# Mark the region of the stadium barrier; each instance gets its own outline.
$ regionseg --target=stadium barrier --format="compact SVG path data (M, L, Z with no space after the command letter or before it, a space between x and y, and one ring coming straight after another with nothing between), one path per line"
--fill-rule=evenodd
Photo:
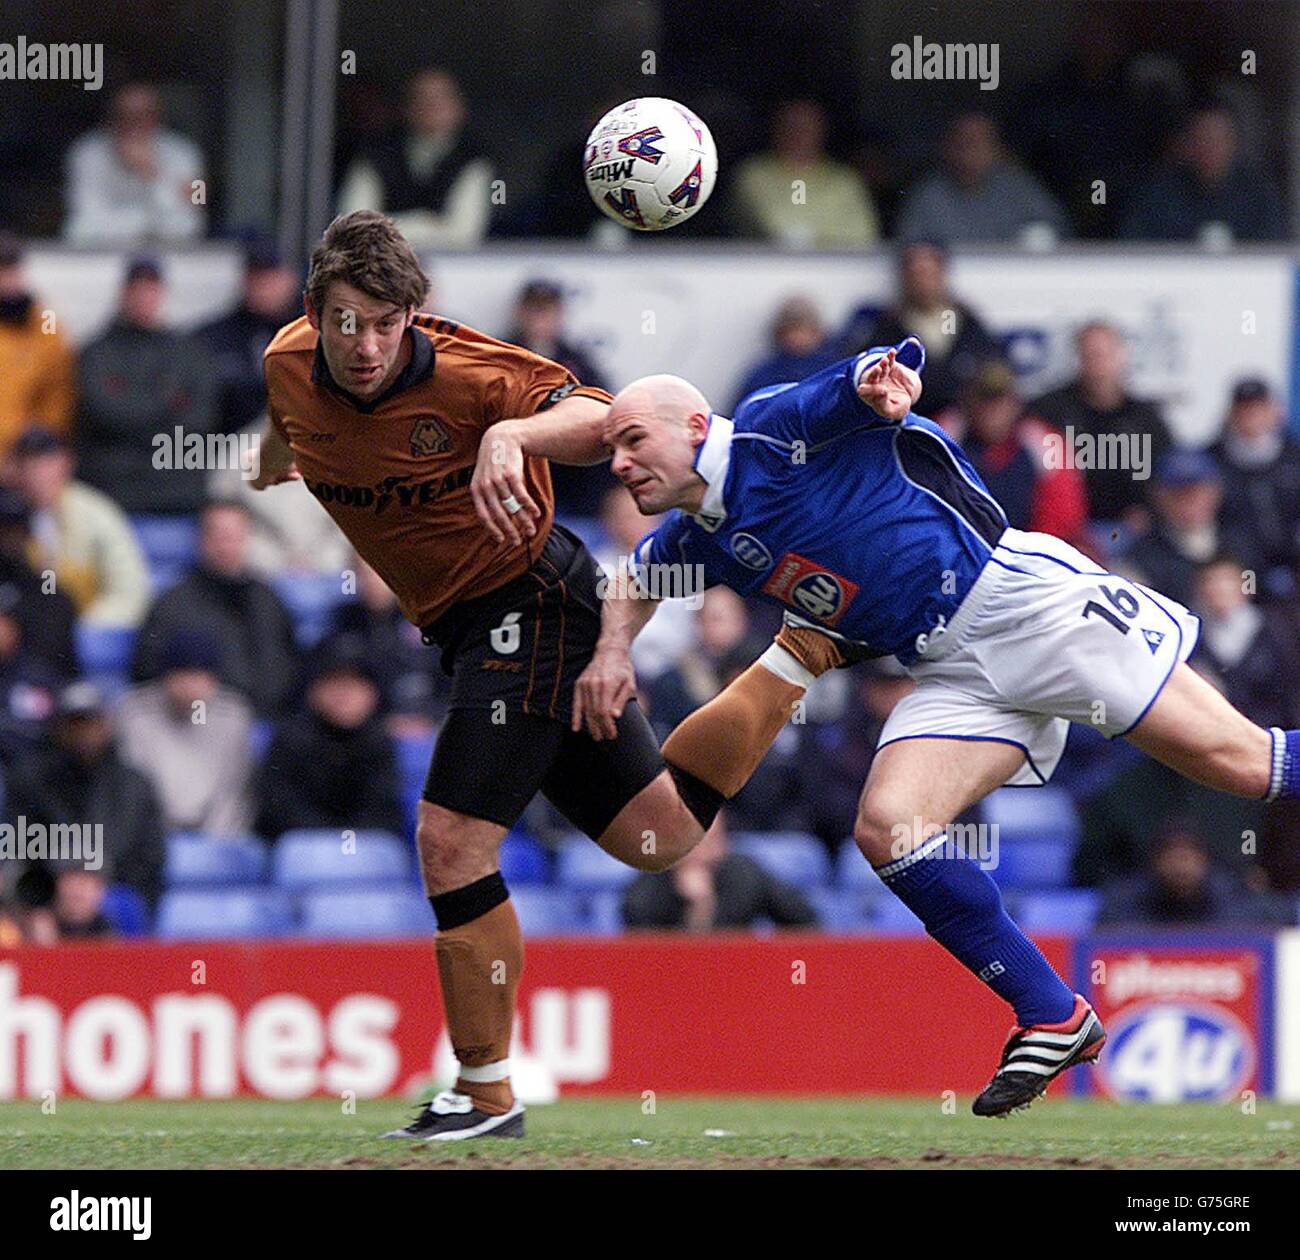
M1008 1027L1004 1005L924 937L842 938L796 934L765 937L542 939L529 941L515 1049L522 1075L541 1073L567 1093L908 1094L936 1097L975 1092L985 1083ZM141 1095L168 1098L406 1095L451 1064L441 1020L434 950L423 942L114 943L0 951L0 1099L70 1094L105 1101ZM1203 932L1038 939L1049 961L1093 997L1112 1039L1093 1080L1102 1091L1119 1099L1240 1101L1270 1095L1300 1101L1300 934L1214 936ZM1074 1073L1073 1089L1090 1088L1089 1073Z

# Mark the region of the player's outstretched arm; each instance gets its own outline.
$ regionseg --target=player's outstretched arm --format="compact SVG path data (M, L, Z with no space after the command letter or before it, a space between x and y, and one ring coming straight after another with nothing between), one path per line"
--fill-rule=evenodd
M518 546L522 536L533 537L541 511L526 489L523 460L530 455L568 464L587 465L601 462L610 456L601 438L608 403L583 395L570 395L541 414L529 417L502 420L488 428L482 437L470 489L476 512L491 535L499 542L508 541ZM504 505L512 499L520 505L513 514Z
M263 490L273 485L301 479L301 474L297 468L292 450L269 419L267 426L260 439L253 457L257 462L254 469L257 475L248 482L253 490Z
M922 390L921 379L917 372L898 361L896 348L891 347L884 355L862 373L858 381L857 388L858 396L883 418L893 423L904 419L919 398Z
M576 732L585 724L594 740L617 738L617 721L628 701L636 693L636 680L630 654L631 643L653 616L660 602L635 590L626 574L620 572L608 585L602 604L602 627L592 658L575 685L571 728Z

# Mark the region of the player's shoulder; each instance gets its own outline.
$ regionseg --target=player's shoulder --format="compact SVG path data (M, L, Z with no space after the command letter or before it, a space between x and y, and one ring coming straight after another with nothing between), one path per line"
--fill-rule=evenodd
M314 355L318 340L318 334L304 315L281 327L272 339L264 352L264 360L280 355L304 354L310 356Z
M421 312L416 314L412 326L417 333L426 336L432 344L443 365L456 364L468 367L515 367L529 362L540 361L540 357L524 347L492 336L468 325L435 314Z

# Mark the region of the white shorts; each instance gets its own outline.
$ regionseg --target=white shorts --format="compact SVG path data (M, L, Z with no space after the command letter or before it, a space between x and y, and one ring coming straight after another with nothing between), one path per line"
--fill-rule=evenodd
M1109 737L1128 733L1146 713L1179 661L1185 661L1197 642L1200 620L1184 607L1143 586L1103 570L1077 550L1051 535L1008 529L947 627L927 635L926 652L907 669L918 685L895 708L883 727L878 747L903 739L931 736L1006 742L1023 748L1027 761L1007 783L1016 787L1046 783L1060 760L1071 721L1094 725Z

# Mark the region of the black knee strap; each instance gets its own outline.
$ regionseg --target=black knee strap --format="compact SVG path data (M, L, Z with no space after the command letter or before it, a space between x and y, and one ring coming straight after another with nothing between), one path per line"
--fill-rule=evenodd
M668 768L683 802L704 830L708 830L727 799L723 794L690 772L670 762L666 762Z
M508 899L510 895L500 872L496 872L461 888L428 897L436 918L438 929L444 931L459 927L484 915Z

